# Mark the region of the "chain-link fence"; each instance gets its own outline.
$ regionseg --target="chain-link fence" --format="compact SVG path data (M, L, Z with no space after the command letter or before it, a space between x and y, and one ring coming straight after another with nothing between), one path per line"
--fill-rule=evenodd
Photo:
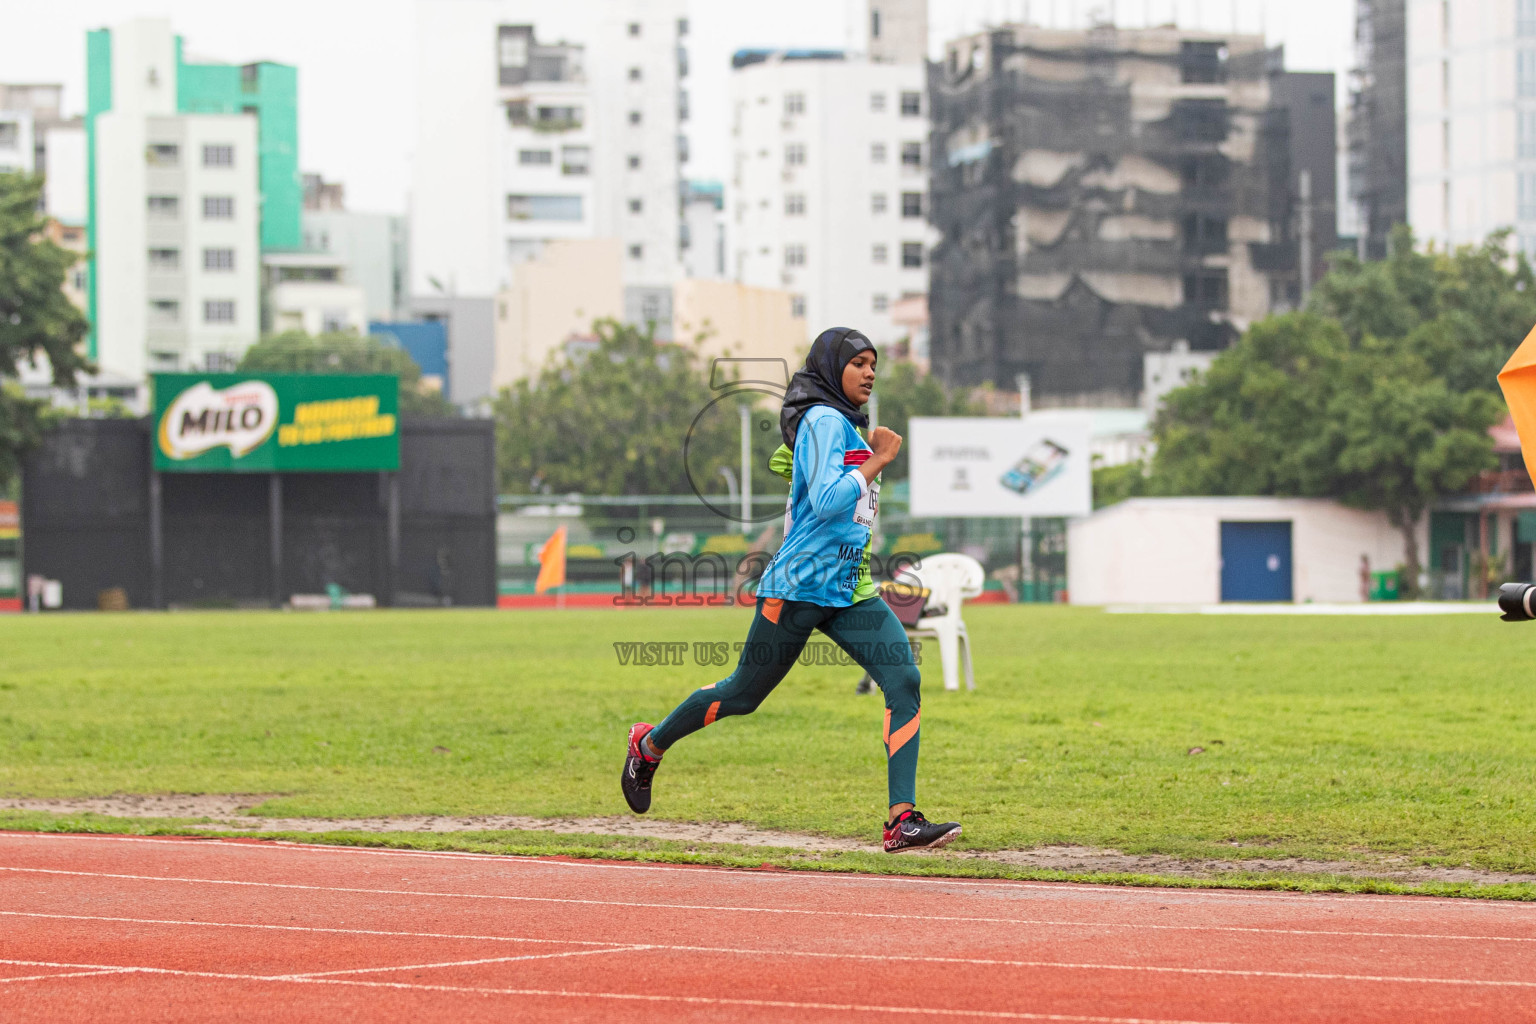
M513 495L499 498L498 537L498 580L501 595L532 594L538 573L540 550L560 526L567 527L567 593L620 593L623 587L646 584L648 563L652 568L669 556L719 556L708 561L732 577L749 557L761 562L782 543L783 496L754 497L750 524L744 530L739 520L724 518L694 495L588 496ZM889 578L891 569L941 551L961 552L976 558L987 570L987 589L1010 601L1061 601L1066 588L1066 532L1064 519L918 518L910 515L903 488L897 486L882 496L871 566L877 578Z

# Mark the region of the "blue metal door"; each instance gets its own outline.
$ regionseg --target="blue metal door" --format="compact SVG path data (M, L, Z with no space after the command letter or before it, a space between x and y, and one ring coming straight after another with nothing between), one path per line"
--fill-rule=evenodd
M1288 602L1293 600L1292 575L1292 523L1288 521L1274 522L1221 522L1221 601Z

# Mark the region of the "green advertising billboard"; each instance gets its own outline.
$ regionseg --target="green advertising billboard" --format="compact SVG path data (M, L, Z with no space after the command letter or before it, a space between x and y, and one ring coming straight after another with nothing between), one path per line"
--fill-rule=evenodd
M399 469L398 377L387 375L159 374L153 375L155 419L154 468L166 472L309 472L394 471Z

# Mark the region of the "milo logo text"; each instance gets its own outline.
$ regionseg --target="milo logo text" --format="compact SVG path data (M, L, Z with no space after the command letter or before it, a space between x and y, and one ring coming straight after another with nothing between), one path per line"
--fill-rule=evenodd
M240 382L218 391L206 382L199 382L178 395L162 415L158 431L158 444L165 457L177 460L189 459L220 446L227 446L233 458L240 458L263 444L276 428L279 409L278 398L272 386L263 380Z

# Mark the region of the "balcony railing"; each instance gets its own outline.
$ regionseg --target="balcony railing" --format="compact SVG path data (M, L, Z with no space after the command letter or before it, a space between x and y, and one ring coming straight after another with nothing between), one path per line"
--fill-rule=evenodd
M1529 493L1533 488L1531 477L1525 469L1495 470L1481 472L1468 487L1470 493L1481 494Z

